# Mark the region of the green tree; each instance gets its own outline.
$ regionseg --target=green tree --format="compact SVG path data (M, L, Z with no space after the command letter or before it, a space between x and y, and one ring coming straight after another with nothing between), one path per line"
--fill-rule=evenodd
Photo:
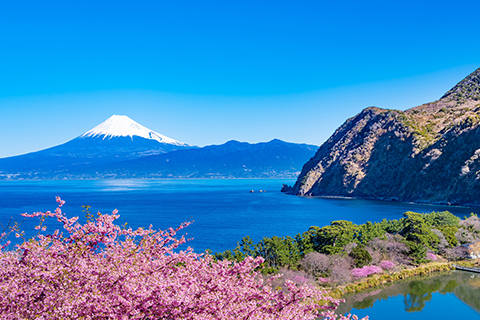
M444 212L432 212L424 215L425 222L430 226L434 227L447 226L459 226L459 224L460 218L447 211L442 211Z
M315 236L320 228L316 226L312 226L306 231L302 233L304 234L297 234L295 237L295 241L297 245L299 252L302 257L306 256L308 253L316 251L315 246L313 240Z
M424 218L422 214L413 212L407 212L403 214L405 215L404 224L405 226L401 233L408 241L412 241L429 247L432 249L436 249L436 245L441 241L436 234L432 232Z
M358 235L355 237L357 238L359 243L366 244L371 240L375 238L380 237L384 235L386 231L385 227L380 223L373 223L369 221L365 222L367 223L358 226Z
M256 254L253 242L250 236L244 236L238 244L237 242L237 246L245 255L249 256L256 257Z
M422 263L427 262L426 257L427 249L423 244L411 241L405 241L406 244L410 250L408 254L412 259L414 264L418 264Z
M227 260L232 261L236 258L235 257L232 251L232 250L225 250L227 251L219 252L218 252L214 254L214 258L217 260Z
M399 220L391 220L383 219L380 223L383 229L384 228L387 233L393 234L397 234L401 232L401 231L404 227L404 220L403 218Z
M284 238L285 248L288 252L288 259L283 261L282 262L289 265L292 269L297 269L297 266L299 262L303 257L300 251L298 244L295 239L288 236Z
M457 246L458 242L457 237L456 239L455 235L458 230L458 228L457 226L449 225L445 225L443 226L439 226L438 229L440 230L450 246L453 247Z
M286 237L282 238L274 236L270 238L264 237L255 247L256 255L261 256L265 259L265 263L270 267L277 268L284 266L292 266L295 268L301 258L301 255L297 245L294 239L290 237Z
M315 250L324 253L329 254L333 254L340 253L343 249L346 244L353 242L358 242L356 238L358 226L349 221L339 220L337 221L333 221L330 226L326 226L317 230L313 237L313 242Z
M358 245L350 252L349 256L353 258L354 260L354 264L356 268L361 268L366 265L370 264L372 260L372 258L370 254L362 245Z

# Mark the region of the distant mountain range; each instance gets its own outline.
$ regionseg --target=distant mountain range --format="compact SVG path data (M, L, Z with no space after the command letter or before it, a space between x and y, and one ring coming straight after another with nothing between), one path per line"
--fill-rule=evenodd
M269 142L253 144L235 141L230 141L221 145L214 145L196 149L180 150L133 160L124 161L106 166L93 167L74 174L86 177L94 177L100 175L105 178L111 177L124 178L269 178L276 177L293 178L297 177L304 162L316 152L317 146L289 143L276 139Z
M480 205L480 71L479 68L445 94L440 100L403 111L382 109L373 107L367 108L341 125L305 165L290 193L307 196L347 196L405 201L470 205Z
M139 124L126 116L114 115L91 130L64 144L36 152L18 156L0 159L0 179L93 179L116 178L245 178L274 177L278 178L297 177L303 163L313 155L318 147L312 145L288 143L278 140L255 144L230 141L222 145L215 145L198 148L162 135Z

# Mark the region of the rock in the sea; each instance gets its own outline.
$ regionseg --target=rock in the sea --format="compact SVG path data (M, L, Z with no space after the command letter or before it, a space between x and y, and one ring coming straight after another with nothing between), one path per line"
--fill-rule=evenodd
M293 188L292 187L285 184L283 184L282 187L281 192L284 193L291 193L293 192Z

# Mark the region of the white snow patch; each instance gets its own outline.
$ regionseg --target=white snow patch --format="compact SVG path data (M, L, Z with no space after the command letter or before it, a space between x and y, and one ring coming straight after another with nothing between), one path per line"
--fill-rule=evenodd
M128 117L124 115L113 115L105 121L87 132L80 136L81 138L88 137L99 137L103 136L103 139L110 139L116 137L129 137L138 136L146 139L155 140L161 143L182 146L188 146L187 144L165 136L147 128L141 125Z

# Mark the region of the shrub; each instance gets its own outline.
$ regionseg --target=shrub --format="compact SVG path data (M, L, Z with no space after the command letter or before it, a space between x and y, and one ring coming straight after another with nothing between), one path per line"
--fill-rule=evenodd
M426 258L425 260L427 249L425 246L420 243L409 241L405 242L410 249L409 256L413 259L413 263L418 264L422 263L427 262Z
M281 268L279 271L282 276L276 279L272 284L276 287L281 287L282 289L286 289L286 282L294 282L297 286L306 285L313 287L315 286L315 279L311 276L302 271L288 269L286 268Z
M321 275L327 272L330 267L331 262L329 257L324 254L316 252L310 252L305 255L304 259L300 261L301 266L308 272L314 275Z
M448 240L452 240L452 243L456 243L454 244L450 244L447 240L444 235L440 230L436 229L432 229L432 232L436 234L440 240L438 245L437 247L438 251L440 254L444 254L446 249L450 248L452 246L456 246L457 240L455 237L455 234L452 235L454 236Z
M370 255L372 259L370 263L368 264L378 265L381 261L385 260L387 255L378 251L376 251L369 247L364 248L367 250Z
M392 262L387 260L380 262L380 267L385 270L389 270L395 267L395 264Z
M353 263L353 259L347 256L347 257L340 254L337 254L329 257L331 262L329 278L333 284L342 284L351 281L351 270Z
M362 268L354 268L352 271L352 275L357 278L366 277L372 274L379 273L383 272L382 268L381 268L377 266L365 266Z
M405 264L409 262L409 257L406 255L409 250L406 244L402 242L404 238L399 235L392 235L387 233L383 239L379 238L375 238L368 243L368 247L372 249L385 255L387 259L394 262L398 264Z
M318 281L321 283L327 283L329 282L328 278L318 277L317 280Z
M431 261L435 261L437 260L437 256L434 254L429 252L426 254L426 258Z
M456 238L460 244L466 244L474 242L478 240L478 235L475 231L471 231L470 228L458 228L458 230L455 234L455 238Z
M462 246L458 246L454 248L447 249L445 254L446 258L450 261L462 260L468 258L468 249Z
M365 248L361 246L356 246L358 247L353 248L349 255L351 257L354 259L354 263L355 267L360 268L368 264L372 261L372 258L370 254Z
M480 233L480 220L478 217L478 216L472 214L472 215L464 220L460 221L460 225L472 232L479 233Z

